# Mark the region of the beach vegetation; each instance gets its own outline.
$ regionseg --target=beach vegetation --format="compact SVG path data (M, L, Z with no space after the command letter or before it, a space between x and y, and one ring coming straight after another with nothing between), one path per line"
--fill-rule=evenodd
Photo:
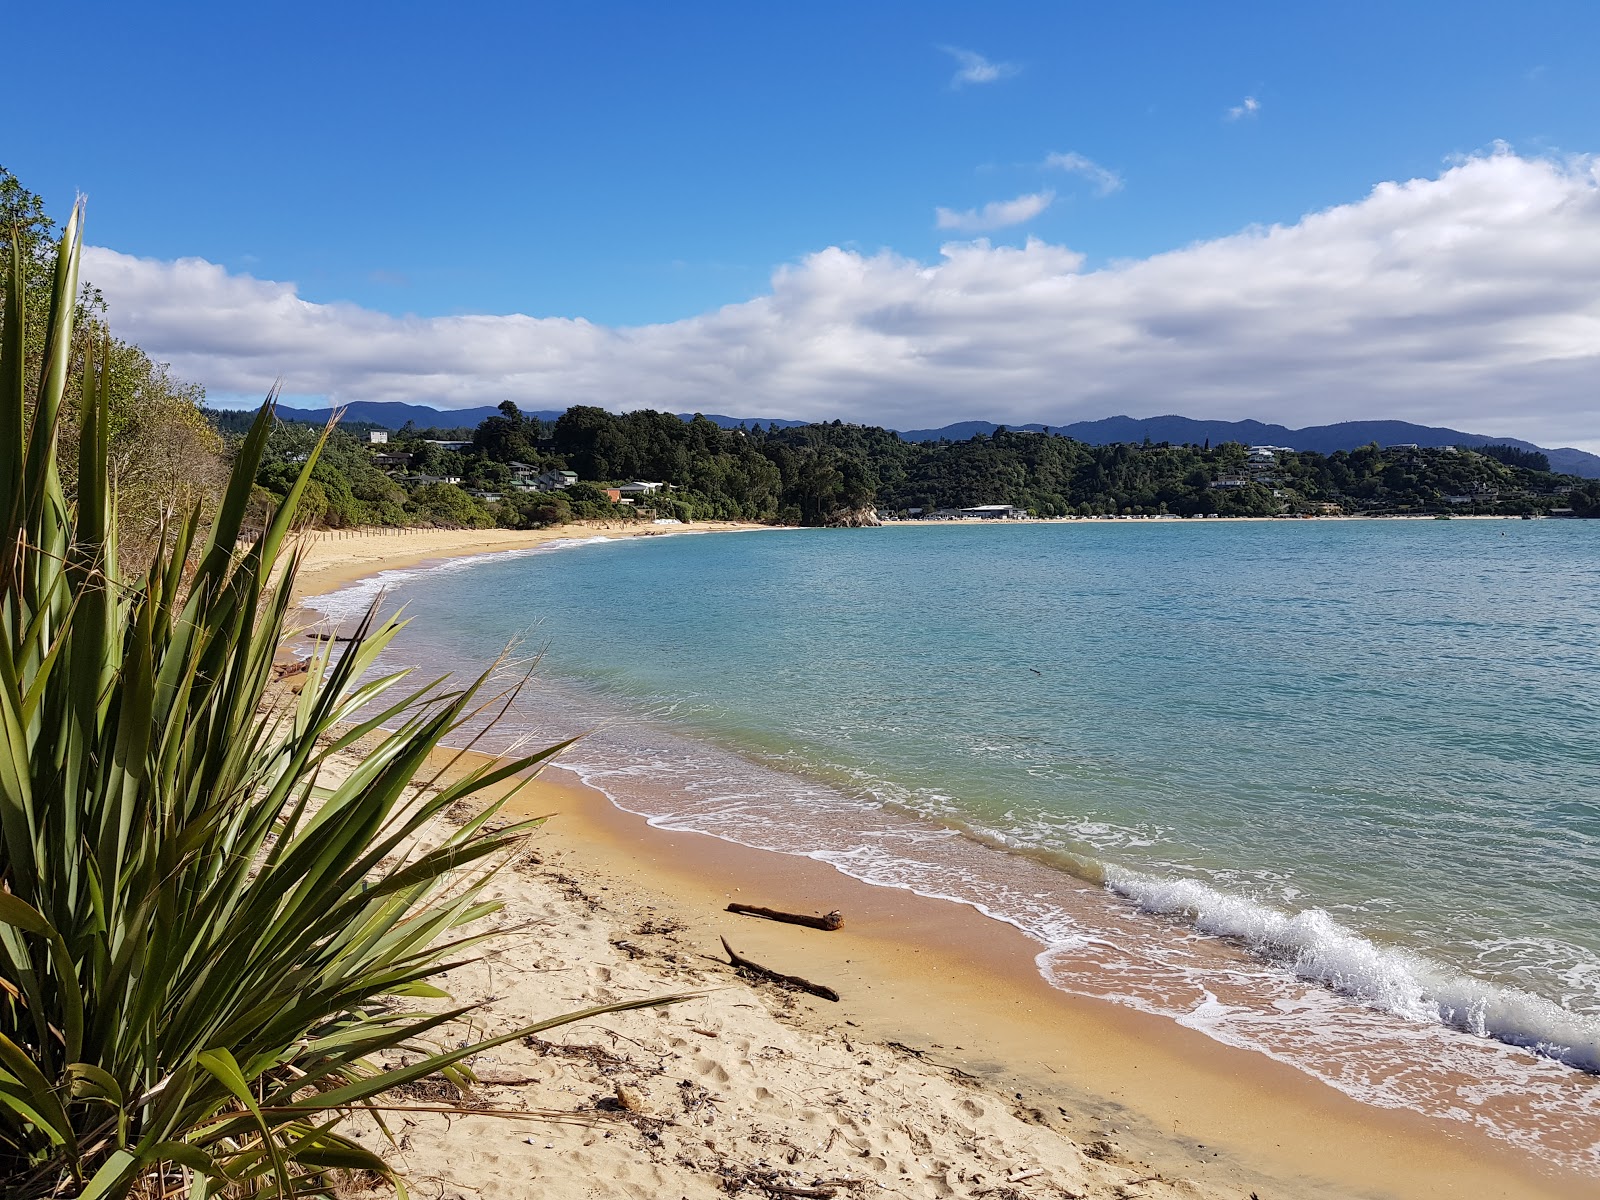
M494 932L495 906L482 889L536 823L508 819L503 793L560 748L438 770L441 742L484 711L491 673L463 687L373 671L401 623L372 613L307 663L299 693L272 688L299 556L291 537L317 484L329 509L345 500L316 473L332 438L310 438L281 495L260 483L276 430L270 397L242 437L220 498L166 506L146 553L131 563L122 555L112 454L117 357L103 328L77 325L81 205L54 247L45 318L36 320L27 246L13 234L0 339L0 1191L10 1200L168 1196L288 1197L332 1194L336 1171L395 1177L381 1156L340 1130L356 1110L383 1119L397 1087L442 1072L467 1087L471 1054L588 1013L558 1015L476 1043L454 1024L471 1015L432 982ZM75 464L62 457L64 416L76 388ZM659 997L591 1010L596 1013L670 1002Z
M94 286L79 280L72 297L73 321L82 341L94 341L107 376L107 414L104 423L108 465L117 480L117 514L122 558L131 563L152 552L156 530L176 512L215 504L227 474L227 444L202 409L205 389L180 377L137 346L110 334L108 302ZM0 296L16 288L25 300L19 354L23 367L21 389L25 410L35 408L48 338L58 229L41 198L0 165ZM69 458L79 436L83 355L73 352L64 364L66 383L60 404L58 435ZM70 473L62 479L63 494L71 501L78 482Z

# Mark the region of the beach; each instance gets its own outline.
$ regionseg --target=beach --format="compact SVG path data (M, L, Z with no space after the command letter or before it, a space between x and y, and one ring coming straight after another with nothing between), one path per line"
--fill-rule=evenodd
M533 530L485 529L377 529L309 531L298 536L306 554L297 575L294 593L297 599L332 591L354 581L383 571L410 568L433 561L536 548L555 542L600 537L612 539L759 530L769 527L745 522L701 522L691 526L591 521Z
M522 862L497 880L507 923L538 922L493 944L486 962L454 972L446 983L458 1000L488 999L478 1034L605 1000L688 991L705 993L673 1008L603 1018L545 1034L544 1041L482 1056L480 1100L495 1107L562 1112L562 1120L408 1115L398 1158L418 1195L711 1196L746 1189L752 1194L1186 1196L1574 1196L1590 1193L1594 1182L1544 1171L1529 1157L1445 1122L1362 1105L1294 1069L1158 1018L1051 988L1034 963L1040 944L969 907L854 881L822 863L656 828L554 770L516 799L521 811L552 814ZM373 573L455 556L614 533L584 529L523 534L431 533L319 539L310 546L298 593L311 596ZM838 1003L752 981L727 966L721 938L752 961L838 989ZM827 932L726 914L730 900L805 913L844 912L844 929Z

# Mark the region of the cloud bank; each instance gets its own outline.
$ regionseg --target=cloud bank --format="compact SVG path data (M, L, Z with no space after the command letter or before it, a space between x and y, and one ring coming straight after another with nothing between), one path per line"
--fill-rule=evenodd
M828 247L775 271L769 295L676 322L630 329L532 316L397 317L350 305L307 302L291 283L260 280L199 259L154 262L95 247L85 253L85 276L105 291L116 330L218 395L259 396L281 375L289 395L469 406L511 399L529 409L581 403L796 418L846 418L912 429L972 418L1053 424L1117 414L1267 419L1294 425L1389 417L1600 451L1600 170L1592 158L1557 162L1500 152L1459 162L1437 178L1384 183L1359 202L1138 260L1085 271L1081 254L1034 239L1017 248L977 241L948 243L935 263Z

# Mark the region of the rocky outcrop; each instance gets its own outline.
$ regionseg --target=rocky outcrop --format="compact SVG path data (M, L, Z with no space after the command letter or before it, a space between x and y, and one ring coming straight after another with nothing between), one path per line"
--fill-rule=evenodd
M872 508L864 507L855 509L842 509L832 513L824 524L828 527L836 527L855 528L880 526L881 522Z

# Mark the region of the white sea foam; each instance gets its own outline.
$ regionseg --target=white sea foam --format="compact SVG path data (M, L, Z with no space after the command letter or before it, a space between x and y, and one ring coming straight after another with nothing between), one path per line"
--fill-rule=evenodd
M353 622L365 614L376 598L422 576L465 570L491 561L527 557L575 547L609 542L615 540L598 534L587 538L558 538L534 546L444 559L438 562L415 567L386 569L330 592L307 597L303 605L317 612L332 623Z
M1575 1013L1548 999L1457 972L1405 947L1379 945L1316 907L1288 913L1245 897L1227 894L1190 878L1160 878L1110 866L1107 870L1107 888L1151 913L1180 917L1202 933L1238 941L1248 952L1296 975L1410 1020L1431 1022L1525 1048L1589 1072L1600 1072L1600 1017Z

